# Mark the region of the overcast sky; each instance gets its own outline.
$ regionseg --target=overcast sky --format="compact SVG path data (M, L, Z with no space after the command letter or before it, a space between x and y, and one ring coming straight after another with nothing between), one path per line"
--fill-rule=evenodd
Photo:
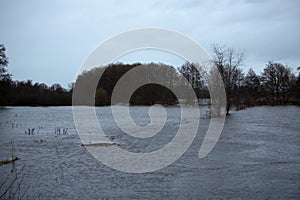
M253 67L258 74L269 60L286 64L290 66L296 73L296 69L300 64L300 0L269 0L236 0L211 0L187 0L129 1L113 0L109 1L89 0L48 0L43 1L37 0L2 0L0 5L0 43L4 43L7 49L7 54L9 58L9 71L13 76L13 80L25 80L30 79L36 82L43 82L47 84L59 83L65 87L70 83L74 81L81 64L93 49L105 40L119 33L137 28L150 27L166 28L180 32L190 37L209 50L213 43L225 44L245 53L244 72ZM147 56L143 53L137 53L124 57L120 61L128 62L141 61L139 62L158 61L177 66L182 64L182 60L166 53L160 53L149 51Z

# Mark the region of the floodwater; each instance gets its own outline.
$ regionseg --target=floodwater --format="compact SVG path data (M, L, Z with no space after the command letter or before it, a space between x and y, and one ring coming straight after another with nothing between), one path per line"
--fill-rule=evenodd
M71 107L17 107L0 109L0 160L11 158L13 142L15 156L22 158L13 164L9 164L0 166L0 192L4 191L8 181L2 185L7 176L10 181L17 171L18 179L14 186L16 191L26 199L300 199L300 107L293 106L277 107L260 106L233 112L226 120L222 134L214 149L205 158L201 159L197 156L210 119L205 115L207 108L201 108L201 117L198 133L189 149L174 163L157 171L137 174L121 172L110 168L97 160L81 145L81 141L75 129ZM150 152L161 148L174 137L180 124L180 107L165 107L168 115L164 128L156 135L147 139L135 138L125 134L118 128L111 115L110 107L96 107L98 119L104 132L109 136L116 136L115 141L120 144L120 148L137 153ZM130 107L131 117L139 125L145 125L151 121L148 115L149 107ZM27 134L33 130L33 134Z

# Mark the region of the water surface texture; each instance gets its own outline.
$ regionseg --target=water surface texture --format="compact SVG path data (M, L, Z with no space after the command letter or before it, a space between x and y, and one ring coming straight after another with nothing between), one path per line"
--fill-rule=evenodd
M300 128L300 108L295 106L277 107L262 106L233 112L226 120L221 137L213 150L203 160L198 157L199 150L209 122L203 110L198 133L192 145L184 155L170 166L151 173L134 174L117 171L102 164L97 160L82 146L74 125L71 107L21 107L0 109L0 160L11 158L11 140L15 149L15 155L22 159L10 164L0 166L0 181L9 175L12 168L19 171L24 167L20 193L24 193L27 187L26 199L159 199L163 198L172 199L300 199ZM150 152L163 147L175 136L180 120L180 107L166 107L168 118L162 131L153 137L144 139L131 137L125 134L118 128L113 119L109 107L96 107L98 119L103 129L108 136L116 136L114 141L120 143L119 147L132 152ZM130 107L131 114L137 125L145 125L150 122L148 114L149 107ZM28 135L29 130L33 131L34 135Z

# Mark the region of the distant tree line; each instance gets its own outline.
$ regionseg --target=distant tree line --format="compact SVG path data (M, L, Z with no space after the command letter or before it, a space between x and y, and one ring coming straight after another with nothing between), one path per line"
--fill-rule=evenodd
M243 54L234 50L234 49L223 46L214 45L213 49L214 61L222 76L227 96L227 115L229 112L230 105L234 105L238 108L241 108L245 106L266 105L281 105L296 104L300 105L299 85L300 77L300 72L297 77L292 71L291 68L280 63L270 61L268 62L260 75L256 74L251 67L245 75L243 71L240 67L243 61Z
M251 67L245 75L240 66L242 59L242 54L237 54L233 49L223 49L223 47L215 47L216 53L222 53L222 57L214 60L223 80L227 98L227 113L229 113L229 108L233 105L239 108L258 105L281 105L296 104L300 105L299 87L300 77L293 74L290 68L280 63L269 62L266 66L261 74L257 75ZM89 81L94 78L99 79L99 74L103 74L98 84L96 94L96 105L111 105L110 101L113 90L117 82L125 73L134 68L142 65L141 63L129 64L118 63L112 64L105 67L100 67L84 73L78 77L76 84L88 87L84 91L88 91ZM156 66L146 73L151 73L162 76L160 78L170 82L173 88L185 86L180 85L180 76L186 78L194 90L198 98L210 98L206 83L202 74L201 65L194 63L186 62L176 70L174 67L159 63L144 64L143 66ZM135 105L150 105L158 103L165 104L177 104L178 100L174 94L167 88L156 84L149 84L141 87L134 92L130 100L130 104ZM89 104L89 102L82 102L82 104Z
M8 63L8 59L5 53L5 46L2 44L0 44L0 102L0 106L58 106L71 105L72 94L72 90L67 90L58 84L54 84L49 87L43 83L34 83L30 80L24 81L12 81L11 76L7 70Z
M238 109L245 107L260 105L290 105L288 104L300 105L300 71L297 76L292 72L291 68L280 63L270 61L268 62L260 75L256 74L251 67L245 75L241 67L244 58L242 52L237 52L232 48L224 46L214 45L212 49L213 53L213 61L219 72L223 80L226 93L226 100L227 104L226 109L226 113L229 114L230 107L234 106ZM191 84L200 98L207 97L209 94L207 88L207 84L204 80L201 68L198 64L186 62L183 66L181 66L178 70ZM208 78L212 77L212 74L205 74Z
M34 83L30 80L24 81L16 81L6 80L1 82L0 88L1 92L5 92L5 95L1 96L1 106L64 106L71 105L72 94L71 91L67 90L63 88L58 84L54 84L49 87L42 83Z
M75 104L82 105L93 105L100 106L111 105L111 99L114 88L121 77L129 71L143 66L145 71L141 78L144 80L151 80L155 78L158 80L164 80L164 83L167 87L157 84L151 83L139 87L132 95L129 102L130 105L146 105L161 104L172 105L177 104L179 100L172 91L180 88L183 92L186 86L182 81L183 78L188 81L199 99L210 98L207 83L207 78L213 79L214 71L206 72L200 69L204 67L196 63L186 62L180 67L176 69L172 66L160 63L151 63L145 64L137 63L131 64L115 63L102 67L95 68L89 71L84 72L78 76L76 82L70 86L70 89L65 89L58 84L55 84L49 87L42 83L34 83L30 80L26 81L12 81L11 76L7 71L8 59L5 54L5 47L1 43L0 48L0 106L59 106L72 105L72 93L74 85L81 88L82 96ZM225 87L227 104L226 109L228 115L231 106L238 108L259 105L284 105L293 104L300 105L300 71L297 76L292 72L291 68L280 63L270 61L265 67L260 75L256 74L252 68L245 74L241 68L244 59L243 54L225 46L214 45L212 49L213 53L213 61L221 76ZM93 81L97 83L96 91L92 91L90 85ZM182 94L188 104L196 102L189 102L189 98L188 94ZM114 103L124 103L124 99L120 98ZM140 77L134 75L134 79Z

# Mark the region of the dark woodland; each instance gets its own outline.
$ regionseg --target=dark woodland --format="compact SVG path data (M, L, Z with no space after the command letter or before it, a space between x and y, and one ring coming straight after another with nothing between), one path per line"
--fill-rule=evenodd
M269 61L264 68L262 74L256 74L252 68L245 72L240 68L244 59L243 54L225 46L214 45L213 50L213 61L217 67L222 77L226 91L227 101L227 114L232 106L239 108L260 105L300 105L300 71L297 75L292 72L291 68L281 63ZM99 106L111 105L111 97L114 87L120 78L128 71L141 66L141 63L128 64L118 63L110 64L104 67L95 68L78 76L76 82L71 84L68 90L56 83L51 86L41 83L34 83L30 80L24 81L13 81L12 76L7 69L9 62L7 55L5 53L5 46L1 43L0 48L0 106L67 106L72 105L72 91L75 84L88 86L89 80L99 80L100 74L102 74L95 93L91 93L87 87L85 96L90 94L94 99L94 105ZM185 77L194 89L195 93L199 99L205 99L209 98L209 94L204 76L197 69L202 68L198 64L187 62L178 68L160 63L155 63L143 64L143 66L150 67L152 70L147 71L146 79L159 74L162 77L155 77L166 81L172 87L186 87L180 84L180 78ZM147 84L135 90L130 99L130 105L151 105L156 104L173 105L178 104L178 99L170 90L163 86L156 84ZM82 105L91 105L93 101L87 101L83 98L82 102L76 103ZM122 104L122 98L118 101Z

